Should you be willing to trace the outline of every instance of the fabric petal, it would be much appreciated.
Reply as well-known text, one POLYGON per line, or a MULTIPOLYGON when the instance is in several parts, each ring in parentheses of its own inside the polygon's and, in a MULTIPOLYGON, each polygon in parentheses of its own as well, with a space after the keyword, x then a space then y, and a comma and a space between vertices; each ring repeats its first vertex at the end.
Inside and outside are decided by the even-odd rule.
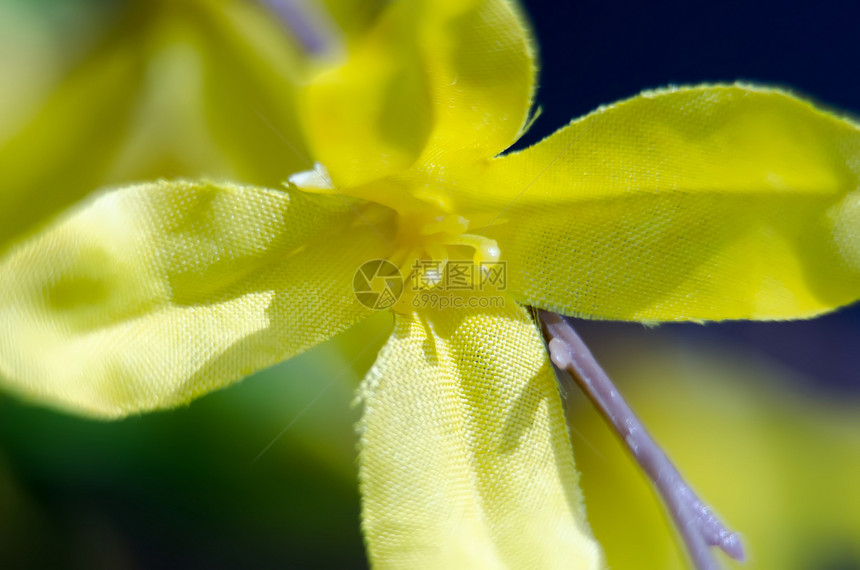
POLYGON ((500 0, 429 0, 390 3, 366 37, 350 45, 347 63, 317 77, 306 92, 305 122, 315 157, 328 168, 336 185, 354 186, 403 171, 417 162, 435 164, 444 155, 447 160, 474 160, 495 155, 513 143, 524 125, 531 100, 535 70, 532 48, 526 26, 513 4, 500 0))
POLYGON ((133 94, 140 84, 138 55, 132 45, 135 35, 124 41, 108 40, 109 49, 98 50, 94 56, 77 67, 65 77, 30 120, 13 135, 0 143, 0 228, 0 250, 11 239, 76 201, 104 182, 110 162, 123 136, 133 105, 133 94))
POLYGON ((311 163, 297 125, 294 95, 303 73, 302 62, 280 26, 257 6, 243 1, 230 0, 225 2, 129 2, 106 30, 101 30, 91 50, 67 68, 24 122, 0 143, 0 245, 30 231, 98 187, 165 177, 228 177, 259 185, 277 186, 293 172, 308 168, 311 163))
POLYGON ((372 565, 382 568, 598 568, 602 557, 588 527, 557 385, 540 336, 526 311, 509 300, 503 306, 491 309, 423 311, 409 316, 398 315, 394 333, 362 385, 361 395, 365 409, 361 423, 360 480, 363 503, 363 524, 372 565))
POLYGON ((497 213, 497 219, 484 233, 497 240, 507 267, 509 291, 521 303, 584 317, 636 320, 782 319, 812 316, 855 301, 860 295, 860 127, 777 90, 738 86, 675 89, 649 93, 600 110, 568 126, 532 148, 484 164, 461 183, 460 197, 497 213))
MULTIPOLYGON (((212 172, 216 165, 208 163, 202 173, 210 176, 217 174, 252 184, 276 187, 292 173, 310 168, 312 163, 298 115, 297 98, 299 86, 315 73, 305 54, 295 45, 295 41, 269 12, 243 0, 226 2, 209 0, 205 9, 186 15, 185 26, 194 36, 203 63, 197 104, 201 107, 201 114, 221 155, 227 159, 230 173, 223 164, 218 172, 212 172)), ((182 172, 177 175, 187 176, 200 174, 182 172)), ((176 146, 177 155, 183 151, 183 147, 176 146)))
POLYGON ((204 183, 160 182, 111 191, 64 217, 30 240, 20 243, 0 260, 0 379, 10 390, 43 403, 105 417, 181 404, 289 357, 324 340, 349 326, 368 312, 356 301, 352 288, 353 273, 364 262, 381 256, 385 244, 376 232, 341 201, 265 189, 204 183))

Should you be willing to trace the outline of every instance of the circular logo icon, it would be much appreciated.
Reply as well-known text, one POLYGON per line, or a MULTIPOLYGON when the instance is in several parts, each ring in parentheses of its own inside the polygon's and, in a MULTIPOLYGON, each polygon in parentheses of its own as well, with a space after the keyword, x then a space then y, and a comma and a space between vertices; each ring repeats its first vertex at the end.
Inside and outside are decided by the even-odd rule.
POLYGON ((403 291, 404 282, 399 270, 395 265, 386 260, 377 259, 363 263, 355 273, 353 281, 354 294, 359 302, 366 307, 373 310, 381 310, 389 308, 397 302, 403 291))

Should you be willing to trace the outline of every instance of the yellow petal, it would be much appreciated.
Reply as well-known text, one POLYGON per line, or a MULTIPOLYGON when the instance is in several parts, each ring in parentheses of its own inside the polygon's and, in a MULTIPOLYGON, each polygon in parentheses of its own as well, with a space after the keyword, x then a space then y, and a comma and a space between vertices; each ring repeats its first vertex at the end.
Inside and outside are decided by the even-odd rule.
POLYGON ((136 71, 139 60, 130 40, 112 43, 109 50, 100 50, 94 57, 78 67, 65 78, 30 121, 14 135, 0 144, 0 226, 0 249, 13 237, 74 202, 105 181, 110 162, 120 141, 132 110, 133 91, 139 86, 140 78, 136 71))
POLYGON ((347 64, 318 77, 306 92, 306 129, 316 158, 328 168, 336 184, 353 186, 405 170, 420 159, 421 164, 437 164, 444 155, 445 160, 471 160, 493 156, 512 144, 523 126, 531 100, 534 71, 532 50, 524 23, 513 4, 500 0, 428 0, 391 3, 367 37, 352 43, 347 64))
POLYGON ((394 333, 362 385, 364 415, 361 424, 360 480, 363 499, 363 521, 371 562, 379 568, 598 568, 601 556, 587 525, 565 421, 554 376, 538 332, 525 310, 508 300, 505 307, 488 310, 445 310, 398 317, 394 333))
MULTIPOLYGON (((222 157, 229 162, 230 173, 223 164, 216 172, 247 183, 270 186, 278 185, 294 172, 310 168, 312 164, 298 116, 296 98, 298 86, 311 73, 305 60, 282 25, 257 3, 233 0, 228 2, 207 0, 205 8, 185 16, 188 34, 200 34, 195 39, 202 65, 202 79, 196 104, 222 157)), ((197 169, 210 176, 218 166, 208 162, 197 169)), ((187 147, 176 146, 176 155, 187 153, 187 147)), ((194 173, 180 172, 185 177, 194 173)))
POLYGON ((366 314, 353 295, 352 278, 358 265, 379 255, 385 243, 340 200, 254 188, 202 183, 163 182, 130 187, 103 195, 13 249, 0 263, 0 376, 11 390, 45 403, 102 416, 116 416, 140 410, 173 406, 228 384, 329 338, 366 314))
POLYGON ((311 163, 298 129, 293 96, 302 67, 282 28, 257 6, 232 0, 224 2, 130 2, 110 29, 104 30, 94 49, 66 71, 25 121, 0 144, 0 242, 7 241, 39 224, 98 187, 161 177, 224 176, 262 185, 279 185, 290 173, 308 168, 311 163))
POLYGON ((484 164, 462 188, 466 201, 480 198, 464 194, 480 188, 485 206, 503 213, 487 234, 496 240, 508 265, 509 289, 519 302, 571 314, 598 318, 642 320, 775 319, 808 317, 854 301, 860 294, 860 128, 779 91, 739 86, 674 89, 646 94, 600 110, 576 122, 528 150, 484 164))

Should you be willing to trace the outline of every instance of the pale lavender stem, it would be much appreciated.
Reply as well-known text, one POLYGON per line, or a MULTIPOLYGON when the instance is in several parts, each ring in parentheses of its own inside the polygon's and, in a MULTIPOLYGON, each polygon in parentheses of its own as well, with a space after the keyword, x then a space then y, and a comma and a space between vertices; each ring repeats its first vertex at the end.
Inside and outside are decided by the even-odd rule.
POLYGON ((322 17, 309 3, 302 0, 258 0, 276 15, 308 53, 312 55, 324 55, 332 52, 336 41, 331 29, 325 23, 322 17))
POLYGON ((712 512, 709 506, 702 502, 684 480, 666 455, 649 434, 573 328, 562 316, 551 312, 539 311, 552 362, 560 369, 569 373, 613 427, 655 486, 667 507, 682 537, 694 565, 699 570, 719 570, 720 566, 709 547, 718 546, 733 559, 743 561, 745 556, 739 536, 725 527, 712 512))

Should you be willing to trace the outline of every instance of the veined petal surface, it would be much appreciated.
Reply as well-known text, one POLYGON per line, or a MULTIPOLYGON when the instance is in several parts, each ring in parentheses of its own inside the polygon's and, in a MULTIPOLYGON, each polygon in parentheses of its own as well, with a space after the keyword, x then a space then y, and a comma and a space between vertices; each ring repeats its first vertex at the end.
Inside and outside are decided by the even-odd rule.
POLYGON ((458 183, 461 200, 485 203, 483 207, 500 213, 497 222, 485 232, 497 241, 508 266, 509 290, 520 303, 593 318, 643 320, 780 319, 812 316, 854 301, 860 296, 860 128, 854 123, 836 117, 778 90, 737 86, 673 89, 645 94, 588 115, 527 150, 486 163, 458 183))
POLYGON ((371 562, 378 568, 566 568, 590 569, 599 567, 601 555, 587 525, 557 384, 538 330, 524 309, 507 299, 506 306, 490 309, 424 311, 408 316, 398 315, 393 335, 362 385, 364 413, 361 423, 360 480, 363 502, 363 522, 371 562))
POLYGON ((378 257, 386 243, 339 200, 274 190, 204 183, 162 182, 120 189, 103 195, 67 215, 36 236, 19 244, 0 260, 0 379, 11 391, 61 407, 106 417, 181 404, 289 357, 334 335, 366 315, 351 290, 354 271, 365 261, 378 257))
POLYGON ((426 0, 390 3, 367 36, 350 43, 347 63, 317 77, 306 92, 306 129, 316 158, 328 168, 336 185, 354 186, 406 170, 417 162, 435 164, 443 155, 446 160, 474 160, 493 156, 512 144, 525 123, 531 100, 535 70, 533 50, 525 24, 513 3, 500 0, 426 0))

